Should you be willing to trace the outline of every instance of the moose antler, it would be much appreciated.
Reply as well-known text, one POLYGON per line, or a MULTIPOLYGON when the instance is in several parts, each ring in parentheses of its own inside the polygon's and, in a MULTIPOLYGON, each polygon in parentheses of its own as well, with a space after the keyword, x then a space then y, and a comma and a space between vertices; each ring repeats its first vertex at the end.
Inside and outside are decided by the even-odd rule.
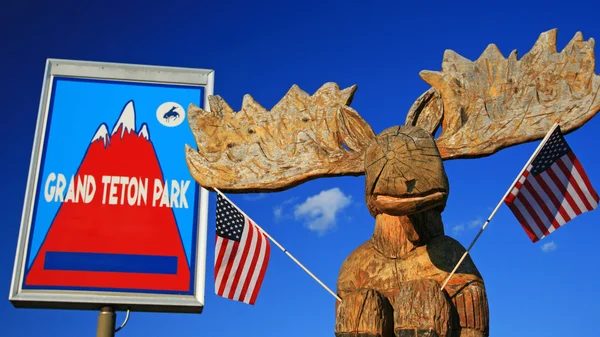
POLYGON ((443 158, 478 157, 492 154, 506 147, 543 138, 556 120, 562 118, 561 129, 564 133, 576 130, 596 114, 600 108, 600 76, 595 75, 594 40, 585 41, 579 31, 559 54, 556 50, 557 29, 541 33, 532 49, 519 60, 514 50, 506 60, 494 44, 490 44, 479 58, 473 62, 450 50, 445 51, 442 72, 422 71, 419 76, 433 87, 415 102, 407 117, 406 124, 420 126, 433 134, 441 124, 442 131, 436 143, 443 158))
POLYGON ((364 175, 363 152, 375 135, 370 127, 349 105, 357 87, 353 86, 342 90, 334 83, 326 83, 311 96, 294 84, 288 92, 269 112, 248 95, 244 97, 241 111, 237 113, 219 96, 209 96, 210 112, 191 105, 188 110, 189 123, 198 146, 198 151, 186 145, 186 155, 188 167, 193 177, 202 186, 208 188, 216 187, 224 191, 235 192, 272 191, 286 189, 311 179, 328 176, 351 175, 364 175))

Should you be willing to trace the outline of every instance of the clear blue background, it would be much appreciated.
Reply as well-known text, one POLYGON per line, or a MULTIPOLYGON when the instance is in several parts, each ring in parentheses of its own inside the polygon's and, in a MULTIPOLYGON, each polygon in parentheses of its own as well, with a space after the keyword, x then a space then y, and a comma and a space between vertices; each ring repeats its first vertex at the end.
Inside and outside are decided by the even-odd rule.
MULTIPOLYGON (((71 176, 76 174, 79 167, 93 138, 101 124, 106 124, 110 136, 127 102, 133 100, 135 112, 135 132, 139 134, 143 124, 147 125, 148 132, 160 164, 163 176, 171 189, 171 180, 190 181, 186 196, 189 208, 173 208, 188 261, 191 261, 194 229, 194 205, 196 205, 196 185, 187 168, 182 144, 193 143, 194 139, 186 121, 175 127, 166 127, 157 120, 156 112, 159 106, 166 102, 175 102, 187 107, 190 102, 200 106, 203 99, 203 89, 198 87, 151 85, 57 78, 50 121, 42 172, 40 176, 41 184, 37 194, 37 204, 28 265, 32 263, 60 206, 60 202, 45 202, 44 187, 48 176, 51 172, 64 175, 68 184, 71 176)), ((102 181, 96 180, 96 198, 102 197, 102 181)), ((147 202, 152 203, 152 182, 148 186, 147 202)))
MULTIPOLYGON (((420 69, 440 70, 444 49, 452 49, 472 60, 477 58, 489 43, 496 43, 505 57, 515 48, 522 57, 543 31, 558 27, 558 50, 562 49, 578 30, 586 37, 600 38, 600 1, 449 2, 351 1, 270 1, 250 2, 173 0, 160 2, 85 1, 25 1, 5 3, 0 15, 3 121, 0 125, 3 188, 0 236, 0 293, 8 295, 44 67, 47 57, 216 69, 215 92, 224 97, 237 111, 246 92, 270 109, 294 83, 311 94, 328 80, 338 82, 343 88, 356 83, 359 87, 352 105, 378 132, 403 122, 412 102, 429 87, 417 76, 420 69)), ((485 280, 490 306, 490 336, 536 336, 553 337, 598 335, 596 323, 600 308, 600 251, 598 247, 600 211, 585 213, 538 244, 532 244, 506 206, 502 207, 471 253, 485 280), (545 240, 554 241, 558 249, 546 254, 540 249, 545 240)), ((215 297, 212 270, 214 255, 214 195, 211 195, 209 226, 206 308, 202 315, 133 313, 130 322, 117 336, 333 336, 335 315, 333 298, 282 253, 274 250, 260 295, 254 307, 215 297)), ((374 222, 364 206, 364 177, 314 180, 289 191, 261 196, 232 195, 231 199, 333 289, 343 259, 372 234, 374 222), (338 220, 337 229, 320 237, 292 217, 276 222, 272 209, 295 197, 295 203, 336 186, 352 198, 352 204, 338 220)), ((538 143, 511 148, 484 159, 448 161, 446 167, 451 186, 450 198, 443 217, 448 235, 462 223, 466 228, 454 237, 467 246, 478 230, 467 225, 474 220, 487 217, 538 143)), ((0 318, 5 336, 94 336, 98 313, 81 311, 14 309, 7 299, 0 301, 0 318)), ((597 150, 600 121, 597 117, 566 138, 584 166, 596 189, 600 189, 600 161, 597 150)))

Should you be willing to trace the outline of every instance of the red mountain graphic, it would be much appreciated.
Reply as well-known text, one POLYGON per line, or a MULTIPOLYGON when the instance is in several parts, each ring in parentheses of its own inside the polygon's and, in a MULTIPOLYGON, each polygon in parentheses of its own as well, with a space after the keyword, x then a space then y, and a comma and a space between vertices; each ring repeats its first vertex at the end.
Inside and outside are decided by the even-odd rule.
POLYGON ((155 178, 164 181, 160 165, 150 138, 146 123, 136 134, 134 104, 131 100, 124 108, 110 136, 105 124, 101 125, 92 140, 75 177, 75 181, 87 175, 93 175, 96 185, 96 191, 91 202, 63 202, 57 213, 42 245, 26 277, 25 286, 44 286, 165 291, 190 292, 190 271, 173 211, 168 207, 152 206, 152 188, 155 178), (135 189, 122 188, 121 184, 116 183, 117 189, 114 194, 120 199, 117 204, 109 204, 110 186, 102 183, 102 176, 127 177, 136 177, 139 183, 147 178, 147 198, 138 200, 140 205, 129 206, 127 196, 136 196, 135 189))

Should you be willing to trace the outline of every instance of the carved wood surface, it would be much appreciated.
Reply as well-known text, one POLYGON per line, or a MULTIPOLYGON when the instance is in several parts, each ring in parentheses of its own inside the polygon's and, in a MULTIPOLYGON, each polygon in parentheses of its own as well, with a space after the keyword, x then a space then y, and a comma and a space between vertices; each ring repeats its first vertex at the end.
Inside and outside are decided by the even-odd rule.
MULTIPOLYGON (((441 127, 442 131, 436 142, 442 159, 486 156, 506 147, 542 138, 559 117, 562 132, 571 132, 581 126, 600 110, 600 76, 595 75, 594 39, 585 40, 579 32, 560 53, 556 51, 556 29, 541 34, 532 49, 519 60, 515 50, 506 59, 492 43, 475 62, 471 61, 450 50, 445 53, 441 72, 423 71, 419 75, 433 87, 417 99, 407 115, 406 126, 419 126, 432 135, 441 127)), ((268 111, 246 94, 240 111, 236 113, 220 96, 209 96, 210 113, 191 105, 188 110, 188 121, 195 137, 198 149, 186 145, 186 157, 189 170, 196 181, 206 188, 216 187, 227 192, 247 192, 284 190, 314 178, 364 174, 363 156, 366 149, 376 137, 371 128, 350 106, 356 86, 342 90, 334 83, 327 83, 311 96, 294 85, 279 103, 268 111)))
POLYGON ((459 286, 454 285, 451 291, 453 295, 451 299, 453 304, 455 317, 454 325, 455 329, 468 329, 478 331, 485 334, 489 334, 489 311, 487 297, 482 282, 469 282, 465 285, 459 286))
POLYGON ((343 302, 337 304, 336 314, 337 318, 335 328, 336 335, 347 337, 360 335, 361 336, 369 336, 394 337, 393 331, 394 323, 393 310, 387 298, 375 290, 369 289, 363 289, 346 296, 343 302))
MULTIPOLYGON (((443 229, 439 212, 431 210, 418 215, 397 217, 384 214, 377 215, 376 228, 373 237, 358 248, 345 260, 340 270, 337 288, 342 301, 344 317, 359 317, 360 306, 352 303, 364 303, 356 298, 364 299, 365 290, 375 290, 389 300, 395 317, 394 329, 423 330, 434 329, 440 336, 449 335, 451 329, 459 336, 473 334, 480 336, 487 335, 489 323, 488 305, 482 278, 470 257, 467 257, 447 287, 445 292, 440 291, 440 286, 466 249, 453 239, 443 235, 443 229), (424 228, 437 229, 437 233, 430 232, 422 237, 416 234, 424 228), (453 329, 448 328, 446 324, 451 324, 453 329), (351 303, 344 303, 348 297, 351 303)), ((347 326, 347 319, 337 315, 338 327, 347 326)), ((375 331, 382 325, 372 326, 364 321, 366 331, 375 331)), ((336 328, 336 331, 348 331, 336 328)), ((368 321, 375 323, 371 317, 368 321)))
POLYGON ((416 126, 420 127, 434 136, 441 123, 444 111, 442 98, 438 90, 432 87, 422 94, 413 104, 409 110, 405 121, 405 125, 410 126, 416 126))
POLYGON ((408 126, 389 128, 380 133, 367 150, 365 156, 365 169, 366 173, 365 192, 367 204, 372 215, 383 212, 391 214, 393 208, 398 215, 416 213, 417 207, 421 211, 426 209, 425 203, 432 207, 439 206, 443 208, 448 190, 448 182, 443 168, 443 164, 435 143, 430 135, 421 128, 408 126), (402 198, 402 204, 397 204, 398 198, 402 198), (408 198, 416 198, 410 203, 408 198))
POLYGON ((575 130, 595 115, 600 109, 600 76, 595 74, 594 39, 585 40, 579 31, 560 53, 556 50, 557 29, 542 33, 531 50, 519 60, 515 50, 506 59, 494 44, 490 44, 480 57, 473 62, 450 50, 445 53, 441 72, 422 71, 419 76, 434 88, 423 94, 412 107, 407 117, 406 124, 420 126, 433 134, 441 122, 442 132, 436 141, 443 159, 478 157, 491 154, 503 148, 543 138, 556 120, 561 117, 561 130, 566 133, 575 130))
POLYGON ((434 332, 440 337, 450 337, 452 331, 450 311, 451 311, 451 306, 444 293, 439 290, 439 284, 433 280, 427 279, 412 281, 401 284, 399 291, 395 296, 396 309, 394 312, 394 329, 400 335, 413 336, 418 334, 425 335, 427 332, 434 332))
MULTIPOLYGON (((441 284, 465 251, 464 247, 454 239, 443 235, 439 235, 417 245, 409 241, 406 235, 394 235, 397 231, 389 230, 387 231, 376 231, 372 238, 352 252, 342 265, 338 279, 338 290, 342 296, 357 289, 375 289, 389 297, 397 292, 399 282, 411 281, 426 278, 435 280, 441 284), (385 233, 385 237, 380 237, 381 233, 385 233)), ((473 281, 483 282, 481 277, 469 255, 448 284, 460 286, 473 281)), ((383 222, 385 227, 398 227, 401 221, 411 221, 385 215, 379 215, 377 221, 379 226, 383 222), (389 219, 378 219, 385 216, 389 219)), ((428 225, 432 227, 438 227, 432 224, 428 225)), ((416 224, 420 227, 425 224, 416 224)))
POLYGON ((279 103, 269 111, 262 107, 250 95, 245 95, 241 111, 236 113, 220 96, 209 97, 210 112, 191 105, 188 111, 189 123, 198 146, 197 151, 186 145, 186 156, 189 170, 194 178, 205 188, 215 187, 228 192, 246 192, 285 189, 316 177, 347 175, 362 175, 364 169, 363 152, 374 137, 371 127, 349 106, 357 86, 342 90, 334 83, 326 83, 312 96, 294 85, 279 103))

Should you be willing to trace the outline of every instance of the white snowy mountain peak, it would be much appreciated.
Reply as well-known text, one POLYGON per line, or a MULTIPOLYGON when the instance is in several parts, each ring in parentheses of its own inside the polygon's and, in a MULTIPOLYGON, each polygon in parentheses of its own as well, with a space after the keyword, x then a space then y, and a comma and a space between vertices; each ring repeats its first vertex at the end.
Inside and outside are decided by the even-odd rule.
POLYGON ((125 132, 135 132, 135 110, 133 101, 129 101, 125 106, 122 111, 120 116, 111 133, 113 136, 119 129, 121 126, 121 139, 125 134, 125 132))
POLYGON ((98 129, 93 137, 91 142, 93 142, 102 139, 104 146, 105 147, 106 147, 109 141, 108 129, 107 128, 106 124, 102 123, 98 129))
MULTIPOLYGON (((92 139, 91 143, 102 139, 105 149, 110 144, 111 136, 113 136, 120 130, 120 139, 127 133, 125 132, 136 134, 135 125, 135 110, 133 101, 129 101, 125 106, 122 111, 117 122, 114 126, 112 131, 109 136, 107 125, 103 122, 98 128, 92 139)), ((137 132, 137 136, 145 138, 145 139, 150 141, 148 125, 144 122, 139 132, 137 132)))
POLYGON ((148 130, 147 125, 148 124, 144 123, 138 134, 139 137, 143 137, 148 140, 149 140, 149 134, 148 130))

